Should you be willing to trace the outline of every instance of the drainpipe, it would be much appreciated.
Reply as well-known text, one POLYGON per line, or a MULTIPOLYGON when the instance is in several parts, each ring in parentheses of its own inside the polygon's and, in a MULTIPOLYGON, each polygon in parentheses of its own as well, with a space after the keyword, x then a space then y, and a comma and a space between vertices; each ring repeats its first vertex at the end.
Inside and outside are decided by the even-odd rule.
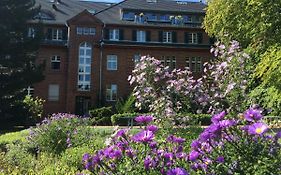
POLYGON ((102 38, 100 44, 100 58, 99 62, 100 60, 99 75, 99 106, 101 106, 102 98, 102 69, 103 53, 104 37, 104 30, 106 26, 104 22, 103 24, 102 33, 102 38))

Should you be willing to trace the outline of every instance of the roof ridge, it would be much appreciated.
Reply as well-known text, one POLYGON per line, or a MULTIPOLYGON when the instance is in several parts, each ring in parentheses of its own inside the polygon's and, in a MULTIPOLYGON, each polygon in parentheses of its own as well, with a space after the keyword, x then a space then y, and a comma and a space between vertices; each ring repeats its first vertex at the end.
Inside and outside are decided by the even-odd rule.
POLYGON ((122 4, 125 2, 130 1, 128 0, 124 0, 111 6, 107 8, 103 9, 98 12, 93 15, 95 15, 99 14, 112 8, 122 4))

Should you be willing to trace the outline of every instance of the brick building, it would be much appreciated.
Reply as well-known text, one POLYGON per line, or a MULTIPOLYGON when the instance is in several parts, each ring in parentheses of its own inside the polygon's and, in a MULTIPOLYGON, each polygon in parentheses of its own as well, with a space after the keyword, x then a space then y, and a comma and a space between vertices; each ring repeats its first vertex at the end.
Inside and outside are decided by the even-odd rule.
MULTIPOLYGON (((44 107, 45 113, 62 112, 68 112, 82 114, 86 112, 91 107, 113 103, 120 97, 125 97, 129 95, 132 89, 126 79, 131 72, 135 63, 139 60, 141 55, 149 55, 161 60, 164 64, 173 68, 180 68, 189 67, 192 72, 196 75, 200 75, 202 71, 202 64, 212 57, 209 52, 210 44, 210 39, 204 31, 201 26, 205 11, 204 12, 205 4, 198 2, 184 2, 168 0, 127 0, 117 4, 96 2, 92 2, 73 0, 36 0, 41 7, 41 11, 35 18, 34 22, 42 21, 44 25, 45 38, 42 42, 37 61, 46 65, 44 73, 46 78, 41 82, 33 86, 35 95, 47 100, 44 107)), ((32 24, 28 33, 32 37, 33 33, 32 24)))

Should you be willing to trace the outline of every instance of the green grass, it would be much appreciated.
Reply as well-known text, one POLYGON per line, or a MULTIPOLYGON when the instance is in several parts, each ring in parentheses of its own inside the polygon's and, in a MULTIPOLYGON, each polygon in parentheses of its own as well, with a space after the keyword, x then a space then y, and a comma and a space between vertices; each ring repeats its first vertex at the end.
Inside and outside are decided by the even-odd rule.
POLYGON ((29 134, 29 129, 25 129, 25 130, 14 132, 7 133, 0 135, 0 144, 3 143, 11 143, 18 140, 24 142, 26 141, 26 138, 29 134))

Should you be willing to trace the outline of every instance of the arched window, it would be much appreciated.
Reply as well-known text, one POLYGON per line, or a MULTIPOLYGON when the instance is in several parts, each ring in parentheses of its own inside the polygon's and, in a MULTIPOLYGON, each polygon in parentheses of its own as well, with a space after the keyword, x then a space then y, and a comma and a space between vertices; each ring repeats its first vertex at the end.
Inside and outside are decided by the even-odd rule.
POLYGON ((90 43, 84 42, 85 43, 81 43, 79 47, 79 53, 78 76, 78 90, 83 91, 90 91, 91 79, 91 69, 92 47, 90 43))

